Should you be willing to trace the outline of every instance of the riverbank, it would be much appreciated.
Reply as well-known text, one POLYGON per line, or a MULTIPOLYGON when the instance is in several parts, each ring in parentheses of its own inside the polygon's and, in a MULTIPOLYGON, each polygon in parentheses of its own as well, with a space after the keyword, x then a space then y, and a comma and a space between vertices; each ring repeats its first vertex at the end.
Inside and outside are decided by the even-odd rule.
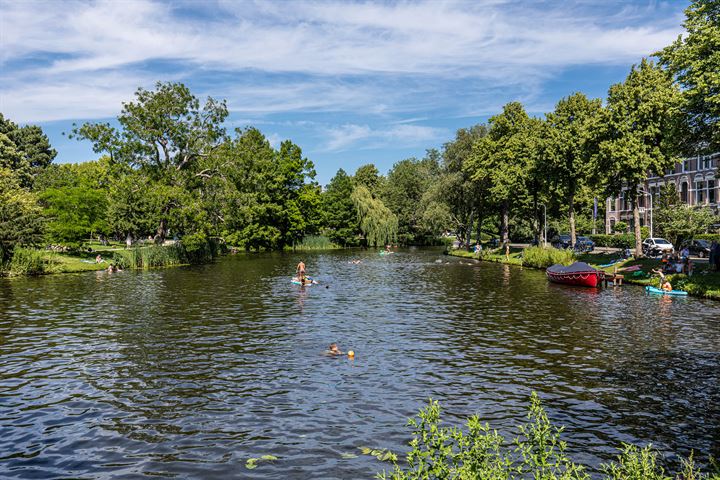
MULTIPOLYGON (((660 268, 661 263, 658 259, 647 258, 623 260, 612 265, 606 266, 618 258, 618 254, 600 253, 585 253, 575 257, 579 261, 583 261, 610 274, 616 269, 638 266, 641 268, 636 272, 617 272, 624 274, 624 283, 646 286, 659 286, 659 278, 651 276, 651 269, 660 268)), ((692 277, 682 274, 669 275, 668 278, 675 289, 686 291, 690 295, 705 298, 720 300, 720 272, 711 272, 707 263, 696 263, 692 277)), ((463 250, 449 250, 448 255, 464 258, 470 258, 475 260, 515 265, 544 270, 547 267, 540 267, 523 261, 524 248, 511 248, 508 258, 499 249, 491 250, 485 250, 477 254, 463 250)))

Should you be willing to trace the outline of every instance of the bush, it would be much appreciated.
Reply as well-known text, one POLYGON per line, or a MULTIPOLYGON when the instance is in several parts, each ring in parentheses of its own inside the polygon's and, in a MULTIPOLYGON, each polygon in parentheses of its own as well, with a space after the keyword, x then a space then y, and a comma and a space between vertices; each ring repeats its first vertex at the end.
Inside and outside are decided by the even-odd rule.
POLYGON ((710 241, 716 240, 714 241, 720 242, 720 234, 714 234, 708 233, 710 234, 702 234, 696 235, 692 238, 695 239, 702 239, 710 241))
POLYGON ((546 268, 555 264, 569 265, 575 261, 575 255, 571 250, 557 249, 553 247, 538 247, 529 247, 524 250, 522 256, 523 265, 538 268, 546 268))
POLYGON ((336 249, 340 247, 332 242, 327 236, 317 235, 309 235, 304 237, 302 241, 294 246, 294 249, 299 250, 321 250, 336 249))
POLYGON ((126 250, 115 251, 112 262, 119 267, 126 269, 146 269, 156 267, 175 266, 189 263, 188 256, 184 248, 180 245, 172 245, 168 246, 158 246, 142 247, 126 250))
POLYGON ((39 275, 49 273, 54 273, 59 270, 60 260, 56 254, 40 250, 21 248, 16 247, 13 252, 13 256, 8 265, 7 270, 10 275, 39 275))
MULTIPOLYGON (((566 443, 560 439, 564 427, 557 428, 551 424, 537 395, 532 392, 527 422, 519 426, 519 435, 509 443, 486 423, 482 423, 478 416, 472 416, 466 423, 466 431, 460 428, 442 426, 440 418, 441 412, 438 402, 430 400, 429 404, 407 423, 413 430, 413 438, 409 443, 411 450, 405 455, 405 462, 399 464, 397 455, 384 449, 373 450, 361 447, 362 452, 374 455, 381 460, 393 462, 393 472, 381 472, 377 478, 397 480, 423 479, 474 480, 508 479, 512 478, 558 480, 590 479, 583 466, 574 463, 566 453, 566 443)), ((650 446, 640 449, 631 445, 625 445, 617 460, 601 466, 607 480, 669 480, 662 468, 657 465, 657 454, 650 446)), ((692 456, 682 462, 682 470, 677 478, 687 480, 720 480, 717 472, 709 474, 701 472, 695 467, 692 456)))
POLYGON ((628 229, 628 225, 627 223, 622 221, 619 221, 615 223, 614 228, 614 232, 619 234, 623 234, 627 233, 628 229))
POLYGON ((632 234, 617 234, 611 235, 599 234, 597 235, 590 235, 589 238, 594 242, 596 246, 601 247, 622 248, 635 246, 635 236, 632 234))

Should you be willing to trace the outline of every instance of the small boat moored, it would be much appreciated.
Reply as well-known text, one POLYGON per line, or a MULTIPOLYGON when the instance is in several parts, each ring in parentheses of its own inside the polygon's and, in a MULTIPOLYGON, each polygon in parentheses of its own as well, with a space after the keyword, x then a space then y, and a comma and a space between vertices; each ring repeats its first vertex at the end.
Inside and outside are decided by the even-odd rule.
POLYGON ((556 283, 579 286, 592 287, 599 287, 604 277, 604 271, 598 270, 583 262, 576 262, 569 266, 565 266, 558 264, 554 265, 546 269, 546 274, 549 280, 556 283))

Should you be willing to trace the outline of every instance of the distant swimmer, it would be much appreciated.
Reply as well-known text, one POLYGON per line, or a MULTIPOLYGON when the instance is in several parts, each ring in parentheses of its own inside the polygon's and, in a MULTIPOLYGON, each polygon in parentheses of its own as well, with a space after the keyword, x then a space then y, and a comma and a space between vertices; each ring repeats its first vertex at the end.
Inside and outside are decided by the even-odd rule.
POLYGON ((328 350, 325 353, 329 355, 344 355, 344 352, 341 351, 336 343, 333 343, 328 346, 328 350))

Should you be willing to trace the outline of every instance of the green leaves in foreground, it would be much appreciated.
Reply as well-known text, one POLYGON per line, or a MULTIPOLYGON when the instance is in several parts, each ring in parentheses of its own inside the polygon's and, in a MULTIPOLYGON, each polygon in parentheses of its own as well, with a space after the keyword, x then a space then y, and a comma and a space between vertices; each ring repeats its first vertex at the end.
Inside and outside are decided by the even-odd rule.
MULTIPOLYGON (((377 450, 361 447, 362 453, 373 455, 380 460, 390 460, 394 466, 393 472, 381 472, 376 478, 387 480, 429 480, 433 479, 454 480, 498 480, 521 479, 552 480, 590 480, 583 466, 574 463, 566 453, 566 443, 559 438, 564 428, 557 428, 551 424, 537 394, 533 393, 530 399, 530 407, 526 422, 519 426, 519 434, 510 444, 486 423, 481 423, 477 416, 472 416, 466 423, 467 431, 456 427, 441 426, 439 403, 432 400, 416 417, 409 420, 408 425, 413 428, 413 437, 410 443, 411 450, 407 453, 404 462, 398 463, 396 456, 387 450, 377 450)), ((658 463, 658 454, 649 446, 642 448, 625 444, 616 461, 601 466, 605 480, 672 480, 658 463)), ((692 455, 682 462, 682 471, 675 477, 679 480, 720 480, 720 471, 712 459, 713 473, 703 473, 695 466, 692 455)))
POLYGON ((257 458, 249 458, 246 462, 245 467, 248 469, 253 469, 257 467, 259 462, 268 461, 274 461, 278 459, 279 458, 273 455, 262 455, 261 457, 257 458))

